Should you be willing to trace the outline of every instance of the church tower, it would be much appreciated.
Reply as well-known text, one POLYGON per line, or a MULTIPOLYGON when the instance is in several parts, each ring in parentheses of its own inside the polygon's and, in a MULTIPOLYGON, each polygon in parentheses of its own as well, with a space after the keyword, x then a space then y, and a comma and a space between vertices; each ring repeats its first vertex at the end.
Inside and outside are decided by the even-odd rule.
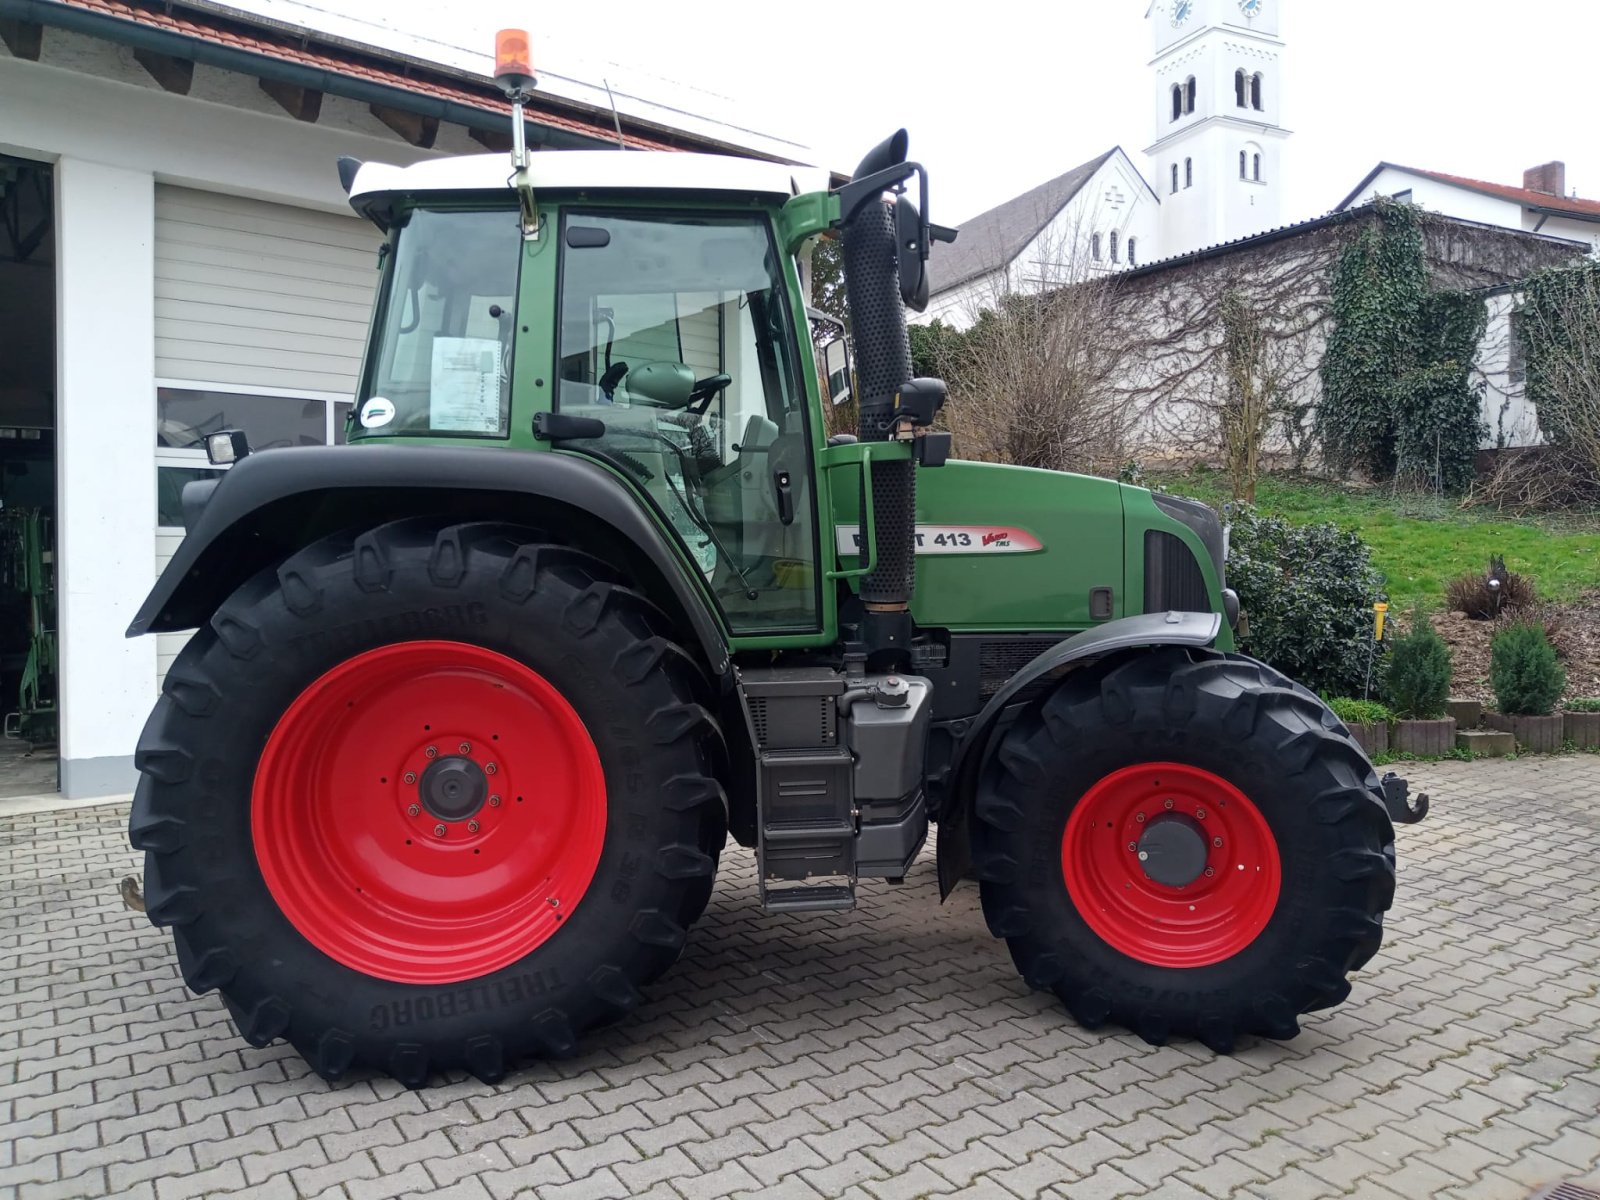
POLYGON ((1147 150, 1151 182, 1161 199, 1160 254, 1167 257, 1261 232, 1282 224, 1283 152, 1288 133, 1281 124, 1283 42, 1278 38, 1280 0, 1153 0, 1146 15, 1153 34, 1152 91, 1156 135, 1147 150))

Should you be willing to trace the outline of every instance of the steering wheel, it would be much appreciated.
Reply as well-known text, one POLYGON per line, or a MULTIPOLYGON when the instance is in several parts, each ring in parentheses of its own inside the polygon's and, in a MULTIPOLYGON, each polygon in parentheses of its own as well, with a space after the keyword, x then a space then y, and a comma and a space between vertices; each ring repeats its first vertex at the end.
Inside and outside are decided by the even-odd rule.
POLYGON ((720 373, 696 381, 690 392, 687 407, 697 415, 702 415, 716 395, 731 385, 732 380, 729 375, 720 373))

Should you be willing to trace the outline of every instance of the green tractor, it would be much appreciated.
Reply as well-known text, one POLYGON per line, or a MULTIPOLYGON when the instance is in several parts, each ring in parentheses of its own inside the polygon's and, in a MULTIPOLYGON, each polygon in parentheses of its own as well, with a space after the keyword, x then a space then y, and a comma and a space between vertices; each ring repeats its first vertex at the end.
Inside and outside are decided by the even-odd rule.
POLYGON ((1349 733, 1315 695, 1234 649, 1224 527, 1208 507, 1113 481, 955 460, 936 422, 945 386, 912 376, 904 309, 925 302, 928 245, 955 234, 928 223, 927 181, 900 132, 867 155, 848 185, 800 194, 788 166, 685 153, 543 152, 460 158, 402 167, 340 163, 354 208, 387 233, 368 355, 346 446, 250 452, 240 433, 212 435, 214 458, 232 469, 184 491, 188 535, 129 633, 199 629, 170 671, 139 745, 130 841, 144 852, 147 913, 172 931, 183 976, 196 993, 217 988, 250 1044, 285 1038, 326 1078, 376 1068, 413 1087, 454 1068, 494 1081, 522 1058, 572 1054, 585 1030, 623 1017, 676 958, 708 901, 726 837, 755 850, 763 908, 778 913, 851 908, 860 878, 905 880, 935 823, 940 894, 976 877, 986 918, 1030 986, 1052 989, 1084 1026, 1119 1023, 1154 1043, 1191 1036, 1224 1053, 1242 1036, 1293 1037, 1299 1015, 1343 1001, 1349 973, 1375 954, 1394 887, 1394 816, 1416 815, 1386 791, 1349 733), (799 266, 817 236, 842 238, 860 417, 857 435, 827 436, 799 266))

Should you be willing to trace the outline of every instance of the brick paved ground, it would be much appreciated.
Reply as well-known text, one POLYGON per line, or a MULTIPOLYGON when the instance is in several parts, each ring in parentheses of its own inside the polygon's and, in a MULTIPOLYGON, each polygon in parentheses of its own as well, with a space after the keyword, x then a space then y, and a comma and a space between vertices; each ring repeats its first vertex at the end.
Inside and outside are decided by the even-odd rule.
POLYGON ((1251 1045, 1229 1059, 1186 1044, 1155 1050, 1127 1033, 1087 1033, 1015 977, 1003 948, 986 934, 972 889, 938 909, 930 859, 900 888, 866 885, 860 912, 766 918, 753 909, 751 857, 732 849, 716 898, 683 959, 631 1022, 593 1039, 580 1060, 521 1071, 496 1088, 467 1079, 416 1094, 382 1079, 323 1085, 283 1046, 254 1051, 237 1040, 216 997, 192 998, 179 982, 167 938, 119 903, 115 882, 135 867, 118 806, 0 819, 0 1195, 59 1196, 445 1197, 810 1197, 1017 1196, 1110 1197, 1520 1197, 1553 1180, 1600 1178, 1600 758, 1583 757, 1419 768, 1413 776, 1440 797, 1427 824, 1401 831, 1402 877, 1388 942, 1343 1008, 1311 1017, 1296 1043, 1251 1045))

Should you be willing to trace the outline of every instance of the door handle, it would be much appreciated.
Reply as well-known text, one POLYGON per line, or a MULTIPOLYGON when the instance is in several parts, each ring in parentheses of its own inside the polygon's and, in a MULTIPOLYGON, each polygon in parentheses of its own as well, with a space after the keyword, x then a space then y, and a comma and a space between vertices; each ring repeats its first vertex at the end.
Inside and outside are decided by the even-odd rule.
POLYGON ((795 513, 790 471, 779 469, 772 474, 780 524, 787 526, 791 525, 795 518, 795 513))

